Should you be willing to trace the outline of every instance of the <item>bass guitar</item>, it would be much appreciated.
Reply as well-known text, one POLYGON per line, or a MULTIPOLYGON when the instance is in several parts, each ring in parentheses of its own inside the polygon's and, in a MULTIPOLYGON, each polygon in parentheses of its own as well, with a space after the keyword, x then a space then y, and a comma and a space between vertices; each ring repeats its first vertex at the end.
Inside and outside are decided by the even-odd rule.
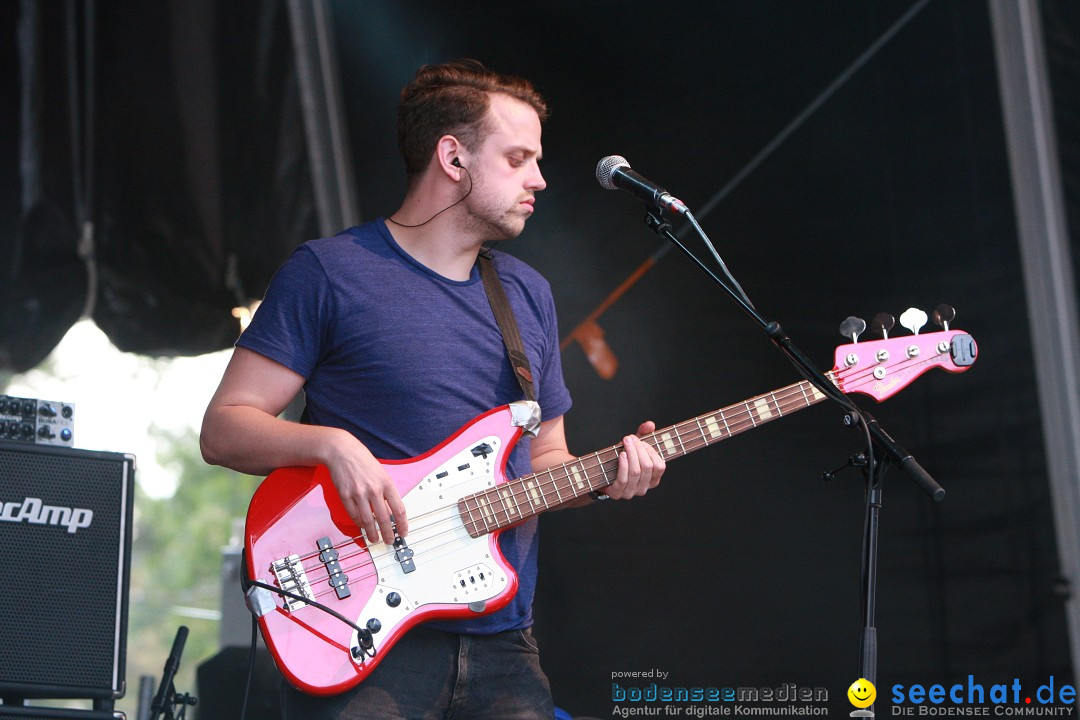
MULTIPOLYGON (((523 432, 532 430, 539 422, 535 404, 523 401, 492 409, 471 421, 437 447, 414 459, 384 462, 406 506, 411 532, 390 542, 368 543, 344 510, 326 467, 293 467, 274 470, 256 490, 247 514, 245 540, 249 605, 257 616, 264 640, 283 675, 301 691, 323 695, 341 692, 364 680, 401 636, 420 622, 437 618, 463 618, 490 613, 506 606, 518 587, 515 572, 502 556, 497 540, 502 530, 583 494, 603 489, 615 479, 621 444, 513 480, 503 476, 506 459, 523 432)), ((861 392, 881 402, 933 367, 960 373, 974 363, 977 349, 973 338, 960 330, 939 332, 838 346, 830 379, 843 393, 861 392)), ((805 380, 656 431, 642 438, 668 461, 815 404, 826 396, 805 380)))

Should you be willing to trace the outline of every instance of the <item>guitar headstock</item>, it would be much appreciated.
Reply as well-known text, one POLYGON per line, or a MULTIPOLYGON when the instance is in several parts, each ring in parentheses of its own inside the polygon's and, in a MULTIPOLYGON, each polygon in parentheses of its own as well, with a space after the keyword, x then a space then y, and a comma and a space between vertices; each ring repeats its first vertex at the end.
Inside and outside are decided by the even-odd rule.
POLYGON ((857 392, 869 395, 879 402, 897 393, 926 371, 936 367, 954 373, 966 371, 974 362, 977 356, 977 346, 972 336, 961 330, 949 329, 949 324, 955 316, 955 310, 943 304, 933 312, 934 321, 943 327, 942 331, 923 334, 918 333, 927 320, 927 314, 912 307, 901 315, 901 324, 915 334, 889 339, 888 334, 894 323, 892 317, 884 314, 877 315, 870 326, 884 336, 881 340, 858 342, 858 336, 866 329, 866 323, 858 318, 848 317, 841 326, 841 333, 854 341, 836 348, 833 371, 836 384, 845 393, 857 392))

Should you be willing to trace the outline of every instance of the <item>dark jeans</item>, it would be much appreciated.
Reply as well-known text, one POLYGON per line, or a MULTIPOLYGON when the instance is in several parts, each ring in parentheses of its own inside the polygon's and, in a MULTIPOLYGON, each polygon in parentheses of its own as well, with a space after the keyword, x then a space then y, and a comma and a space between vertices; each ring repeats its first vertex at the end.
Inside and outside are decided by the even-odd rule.
POLYGON ((456 635, 418 626, 401 638, 371 674, 357 686, 341 694, 327 697, 306 695, 284 682, 282 694, 283 717, 290 720, 552 720, 554 713, 548 680, 540 668, 538 650, 529 630, 508 631, 491 635, 456 635))

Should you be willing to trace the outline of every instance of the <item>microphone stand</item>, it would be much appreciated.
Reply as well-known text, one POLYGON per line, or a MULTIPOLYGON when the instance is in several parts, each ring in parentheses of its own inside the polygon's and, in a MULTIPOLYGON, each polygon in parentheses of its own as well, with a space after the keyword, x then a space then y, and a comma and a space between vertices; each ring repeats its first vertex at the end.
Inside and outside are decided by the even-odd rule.
POLYGON ((880 513, 884 475, 889 462, 903 470, 916 485, 936 501, 942 501, 946 492, 912 456, 885 432, 871 415, 857 406, 816 368, 775 321, 766 321, 756 309, 724 264, 708 237, 689 210, 682 212, 706 245, 730 283, 726 282, 701 261, 671 230, 671 226, 659 211, 648 208, 645 218, 646 225, 660 236, 672 242, 714 281, 752 320, 785 355, 802 375, 826 396, 840 405, 845 410, 844 421, 847 426, 862 426, 868 443, 863 465, 866 482, 866 504, 864 522, 864 546, 861 597, 862 623, 859 664, 860 677, 876 685, 877 643, 874 616, 876 606, 877 564, 880 513), (879 451, 882 461, 875 461, 875 449, 879 451))
POLYGON ((163 712, 167 720, 178 720, 186 717, 186 707, 197 705, 197 699, 186 693, 180 694, 175 691, 174 679, 179 667, 184 646, 189 632, 187 626, 179 626, 171 651, 164 666, 162 680, 157 693, 151 705, 151 720, 158 720, 163 712), (179 714, 174 713, 174 705, 181 705, 179 714))

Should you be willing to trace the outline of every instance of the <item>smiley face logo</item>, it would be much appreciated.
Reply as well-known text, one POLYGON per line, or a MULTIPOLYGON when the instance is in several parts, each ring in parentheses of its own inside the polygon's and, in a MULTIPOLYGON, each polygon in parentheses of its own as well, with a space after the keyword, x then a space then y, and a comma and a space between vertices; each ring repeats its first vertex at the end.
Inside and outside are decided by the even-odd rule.
POLYGON ((851 685, 847 691, 847 695, 852 705, 857 708, 866 708, 873 704, 876 698, 876 689, 874 685, 864 678, 860 678, 851 685))

